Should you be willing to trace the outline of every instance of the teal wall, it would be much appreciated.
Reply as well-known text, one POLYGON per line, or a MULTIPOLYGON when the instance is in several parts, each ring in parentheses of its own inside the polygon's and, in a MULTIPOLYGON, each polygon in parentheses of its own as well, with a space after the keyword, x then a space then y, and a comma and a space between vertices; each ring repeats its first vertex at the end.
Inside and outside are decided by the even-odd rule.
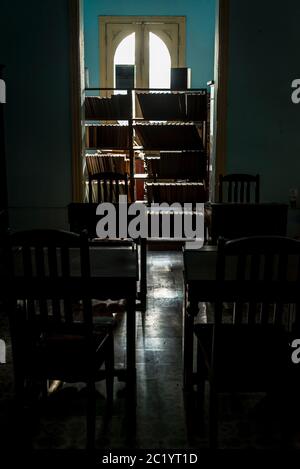
POLYGON ((288 202, 289 188, 297 188, 300 192, 300 106, 291 104, 291 83, 294 78, 300 78, 299 50, 300 38, 299 20, 300 16, 300 0, 287 0, 284 4, 270 0, 231 0, 230 15, 229 74, 227 172, 248 172, 261 174, 262 199, 266 201, 277 201, 288 202))
POLYGON ((13 228, 44 227, 67 227, 66 206, 71 200, 71 140, 69 31, 68 0, 29 0, 16 3, 9 0, 1 0, 0 15, 0 62, 6 65, 5 76, 7 87, 7 103, 5 107, 7 151, 7 167, 9 192, 10 220, 13 228))
POLYGON ((91 0, 84 0, 85 55, 86 65, 89 69, 91 87, 99 87, 99 44, 98 17, 101 15, 115 15, 119 16, 126 15, 163 15, 186 16, 186 65, 192 68, 192 87, 206 87, 207 81, 212 80, 214 71, 214 45, 215 23, 215 0, 154 0, 150 1, 134 0, 91 0))
MULTIPOLYGON (((2 0, 0 19, 0 61, 6 65, 7 101, 5 107, 7 134, 7 157, 10 211, 12 226, 16 228, 39 226, 67 227, 66 208, 71 199, 71 136, 69 34, 68 0, 30 0, 18 3, 18 9, 10 0, 2 0)), ((285 7, 270 0, 263 2, 256 0, 231 0, 230 19, 227 171, 243 171, 262 174, 262 199, 268 201, 287 201, 289 188, 300 188, 300 107, 291 103, 291 83, 294 78, 300 78, 299 54, 300 32, 298 21, 300 17, 300 2, 296 0, 287 0, 285 7)), ((85 13, 86 62, 90 69, 91 85, 98 85, 98 15, 128 14, 145 15, 187 15, 187 64, 192 68, 193 86, 204 86, 213 76, 214 0, 176 1, 171 2, 154 0, 141 6, 141 2, 112 2, 96 0, 85 0, 85 13)))

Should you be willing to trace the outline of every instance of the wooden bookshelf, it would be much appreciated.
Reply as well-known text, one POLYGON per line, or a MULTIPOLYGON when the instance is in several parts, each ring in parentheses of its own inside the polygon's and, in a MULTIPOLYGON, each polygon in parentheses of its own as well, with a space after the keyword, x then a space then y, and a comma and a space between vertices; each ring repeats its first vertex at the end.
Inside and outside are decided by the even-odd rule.
POLYGON ((126 94, 112 94, 115 89, 97 89, 93 88, 85 91, 95 91, 106 96, 87 96, 85 101, 86 127, 86 170, 88 175, 101 171, 126 172, 129 176, 131 192, 131 200, 142 199, 149 202, 204 202, 208 200, 209 166, 209 141, 208 136, 209 96, 206 89, 191 89, 182 91, 141 89, 127 90, 126 94))

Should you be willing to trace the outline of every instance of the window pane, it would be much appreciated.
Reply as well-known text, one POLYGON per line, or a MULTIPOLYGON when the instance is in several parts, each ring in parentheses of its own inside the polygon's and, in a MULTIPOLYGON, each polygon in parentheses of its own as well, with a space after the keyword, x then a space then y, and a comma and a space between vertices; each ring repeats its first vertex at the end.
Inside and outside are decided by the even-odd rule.
POLYGON ((135 63, 135 34, 133 31, 133 33, 124 38, 117 47, 114 58, 114 86, 116 86, 115 66, 118 65, 134 65, 135 63))
POLYGON ((170 79, 171 59, 169 51, 165 43, 158 36, 151 32, 149 34, 149 88, 170 88, 170 79))

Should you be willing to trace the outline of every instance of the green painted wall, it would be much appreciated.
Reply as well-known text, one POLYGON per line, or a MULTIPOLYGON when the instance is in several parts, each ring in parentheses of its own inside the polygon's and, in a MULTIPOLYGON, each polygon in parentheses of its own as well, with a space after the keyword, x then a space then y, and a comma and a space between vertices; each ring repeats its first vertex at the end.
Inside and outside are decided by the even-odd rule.
POLYGON ((267 201, 277 201, 288 202, 289 188, 296 188, 300 191, 300 106, 291 103, 291 83, 294 78, 300 78, 299 50, 300 38, 299 20, 300 16, 300 2, 296 0, 287 0, 284 4, 270 0, 231 0, 230 12, 229 74, 227 172, 248 172, 261 174, 262 200, 267 201))
POLYGON ((29 0, 17 4, 8 0, 2 0, 0 16, 0 62, 6 65, 5 77, 7 86, 7 103, 5 107, 7 151, 7 167, 9 192, 10 220, 13 228, 25 228, 39 226, 67 227, 66 206, 71 200, 71 134, 69 33, 68 0, 45 0, 41 1, 29 0))

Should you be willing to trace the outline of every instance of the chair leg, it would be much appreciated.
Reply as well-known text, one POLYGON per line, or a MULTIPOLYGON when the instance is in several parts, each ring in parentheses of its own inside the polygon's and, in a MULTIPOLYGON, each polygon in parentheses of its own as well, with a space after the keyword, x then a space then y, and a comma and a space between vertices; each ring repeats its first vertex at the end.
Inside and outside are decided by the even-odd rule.
POLYGON ((218 403, 217 394, 212 383, 210 383, 209 409, 209 445, 210 449, 216 449, 218 446, 218 403))
POLYGON ((96 405, 95 398, 96 394, 95 389, 95 384, 94 380, 90 380, 87 384, 87 389, 88 393, 87 400, 87 442, 86 444, 87 450, 91 451, 94 450, 95 444, 95 432, 96 410, 96 405))
POLYGON ((201 415, 203 415, 205 406, 204 404, 205 402, 205 380, 201 379, 197 382, 197 399, 199 411, 201 415))
POLYGON ((41 392, 42 400, 46 400, 48 396, 49 384, 48 380, 46 379, 44 380, 42 380, 41 385, 41 392))
POLYGON ((205 371, 203 365, 203 359, 200 346, 198 340, 197 345, 197 398, 201 412, 204 412, 205 389, 205 380, 204 375, 205 371))
POLYGON ((15 395, 17 403, 20 407, 23 407, 25 404, 25 376, 23 376, 20 372, 20 374, 15 373, 15 395))
POLYGON ((113 404, 114 382, 114 341, 113 334, 111 333, 108 340, 105 360, 106 380, 106 389, 108 405, 110 406, 113 404))

